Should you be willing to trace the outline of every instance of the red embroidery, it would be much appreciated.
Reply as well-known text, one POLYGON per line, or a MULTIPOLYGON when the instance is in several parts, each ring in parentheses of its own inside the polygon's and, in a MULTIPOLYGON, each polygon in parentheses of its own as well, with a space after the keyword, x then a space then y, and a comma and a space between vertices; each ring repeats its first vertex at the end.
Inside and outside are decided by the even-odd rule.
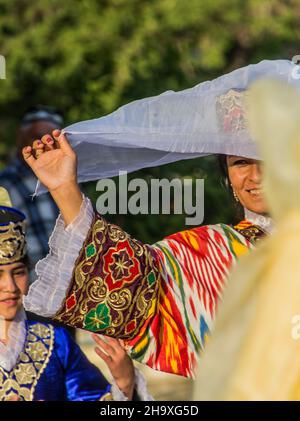
POLYGON ((140 276, 141 272, 139 261, 136 259, 134 251, 130 245, 128 241, 120 241, 115 247, 111 247, 108 251, 104 257, 104 264, 103 269, 106 274, 105 279, 105 283, 110 291, 123 287, 125 284, 132 283, 140 276))
POLYGON ((72 294, 66 301, 66 307, 69 312, 72 308, 74 308, 77 303, 77 301, 75 295, 76 294, 72 294))
POLYGON ((136 327, 136 321, 134 320, 130 322, 126 325, 126 330, 125 328, 126 333, 131 333, 136 327))

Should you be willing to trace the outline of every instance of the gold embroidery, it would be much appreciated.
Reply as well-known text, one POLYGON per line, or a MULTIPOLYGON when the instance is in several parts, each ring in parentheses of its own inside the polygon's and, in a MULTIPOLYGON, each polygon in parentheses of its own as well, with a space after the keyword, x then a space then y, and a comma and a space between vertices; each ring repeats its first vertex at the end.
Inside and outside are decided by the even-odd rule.
POLYGON ((55 319, 69 325, 103 333, 110 336, 115 336, 125 339, 133 338, 137 333, 148 317, 154 301, 156 301, 159 275, 159 271, 148 247, 131 237, 116 225, 109 224, 98 216, 95 220, 76 263, 66 300, 63 306, 55 315, 55 319), (150 273, 157 282, 148 281, 150 273))
POLYGON ((91 281, 87 286, 87 292, 91 299, 95 302, 102 302, 105 298, 107 295, 108 290, 106 285, 101 277, 94 277, 91 281))
POLYGON ((32 357, 34 361, 44 361, 44 360, 47 355, 48 350, 47 349, 43 343, 39 342, 34 342, 36 343, 32 343, 31 348, 31 357, 32 357))
POLYGON ((263 229, 256 225, 243 226, 242 222, 234 227, 237 231, 241 234, 249 241, 254 244, 255 243, 260 240, 266 236, 266 232, 263 229))
POLYGON ((20 384, 28 384, 32 383, 33 380, 36 373, 36 371, 33 365, 34 364, 30 364, 22 363, 24 364, 19 364, 17 369, 15 370, 15 374, 17 382, 20 384))
POLYGON ((35 342, 37 339, 37 337, 31 334, 28 334, 27 339, 32 342, 35 342))
POLYGON ((0 264, 9 264, 21 260, 24 256, 26 252, 25 243, 26 245, 24 234, 26 225, 24 221, 14 224, 10 224, 4 227, 5 228, 1 227, 0 253, 0 264), (3 231, 6 230, 6 232, 3 231))
POLYGON ((22 352, 19 357, 19 360, 15 367, 9 372, 0 367, 0 401, 8 400, 14 395, 18 395, 22 401, 32 401, 34 393, 37 383, 46 367, 52 354, 54 343, 54 330, 52 326, 38 323, 33 325, 29 326, 25 344, 22 352))
MULTIPOLYGON (((29 362, 30 360, 28 355, 23 352, 22 351, 19 357, 19 360, 23 362, 29 362)), ((28 336, 27 339, 28 341, 28 336)))

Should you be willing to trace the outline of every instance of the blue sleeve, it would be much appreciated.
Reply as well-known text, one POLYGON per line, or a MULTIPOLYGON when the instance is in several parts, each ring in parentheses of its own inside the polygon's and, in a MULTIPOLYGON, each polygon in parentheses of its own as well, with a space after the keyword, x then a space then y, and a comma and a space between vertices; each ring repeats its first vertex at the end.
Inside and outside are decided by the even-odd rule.
POLYGON ((55 346, 57 354, 63 368, 65 376, 65 383, 67 398, 68 401, 94 401, 99 400, 102 396, 110 391, 110 385, 106 379, 98 369, 90 362, 70 335, 65 329, 60 327, 55 329, 55 346))

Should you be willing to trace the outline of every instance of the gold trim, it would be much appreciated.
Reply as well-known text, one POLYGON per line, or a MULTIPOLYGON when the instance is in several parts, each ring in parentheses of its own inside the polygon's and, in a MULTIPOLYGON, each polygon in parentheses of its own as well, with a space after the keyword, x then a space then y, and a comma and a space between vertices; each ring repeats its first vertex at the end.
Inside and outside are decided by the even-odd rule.
POLYGON ((55 332, 53 326, 37 323, 28 327, 27 335, 23 350, 15 367, 9 372, 0 367, 0 401, 8 400, 13 395, 18 394, 22 400, 28 401, 32 401, 37 384, 40 378, 48 364, 52 354, 54 345, 55 332))
POLYGON ((16 262, 20 260, 25 256, 26 252, 26 243, 25 236, 26 224, 26 220, 15 223, 11 223, 6 225, 0 225, 0 265, 10 264, 16 262))
POLYGON ((239 224, 233 228, 237 231, 253 244, 254 244, 264 238, 267 234, 262 228, 258 226, 253 224, 245 227, 240 227, 239 225, 241 224, 239 224))

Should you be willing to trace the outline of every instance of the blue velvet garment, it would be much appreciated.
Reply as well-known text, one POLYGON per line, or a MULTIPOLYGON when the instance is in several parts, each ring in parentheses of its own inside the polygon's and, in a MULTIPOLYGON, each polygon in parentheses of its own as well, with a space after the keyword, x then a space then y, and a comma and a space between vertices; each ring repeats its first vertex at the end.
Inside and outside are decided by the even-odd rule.
POLYGON ((27 321, 27 337, 23 350, 16 365, 11 371, 7 372, 1 368, 0 377, 0 400, 4 400, 12 394, 17 393, 22 400, 66 401, 93 401, 98 400, 105 394, 110 392, 110 385, 98 369, 88 361, 86 357, 67 331, 60 327, 53 327, 52 325, 38 322, 27 321), (9 378, 11 382, 5 382, 9 378))

